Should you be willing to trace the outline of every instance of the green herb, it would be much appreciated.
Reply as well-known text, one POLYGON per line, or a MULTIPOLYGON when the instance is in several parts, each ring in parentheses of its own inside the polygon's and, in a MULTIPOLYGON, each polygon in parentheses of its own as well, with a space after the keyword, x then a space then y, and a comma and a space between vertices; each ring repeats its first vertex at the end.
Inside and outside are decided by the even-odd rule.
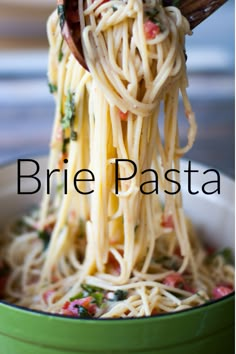
POLYGON ((67 148, 66 148, 68 143, 70 142, 70 138, 64 138, 63 141, 62 148, 62 152, 65 153, 66 153, 67 148))
POLYGON ((104 290, 98 287, 93 286, 86 284, 81 284, 81 288, 88 294, 86 295, 91 295, 93 293, 99 291, 97 292, 101 292, 104 290))
POLYGON ((61 30, 64 26, 65 20, 65 12, 64 5, 58 5, 57 8, 59 19, 61 30))
POLYGON ((92 296, 94 300, 91 302, 94 303, 99 307, 102 305, 104 297, 104 294, 100 292, 94 292, 96 293, 92 293, 91 296, 92 296))
POLYGON ((78 308, 78 314, 80 318, 90 318, 92 317, 90 313, 89 313, 87 309, 80 305, 75 305, 76 308, 78 308))
POLYGON ((57 85, 53 84, 49 82, 48 85, 50 93, 53 93, 57 92, 57 85))
POLYGON ((117 7, 116 6, 112 6, 112 8, 114 12, 117 11, 117 7))
POLYGON ((62 39, 61 42, 58 55, 58 61, 61 62, 63 58, 64 55, 62 49, 64 41, 64 39, 62 39))
POLYGON ((79 292, 79 293, 69 299, 70 302, 71 300, 71 302, 75 300, 83 298, 84 296, 83 292, 79 292))
POLYGON ((51 234, 47 231, 45 230, 41 230, 43 231, 38 231, 38 237, 43 241, 44 249, 44 250, 47 249, 50 239, 51 234))
POLYGON ((121 301, 127 299, 128 293, 127 291, 119 290, 118 290, 114 292, 114 297, 113 301, 121 301))
POLYGON ((154 16, 155 17, 159 12, 159 10, 155 8, 151 8, 145 11, 146 16, 148 16, 150 20, 152 20, 154 16))
POLYGON ((62 119, 61 124, 63 129, 65 129, 71 126, 72 126, 74 118, 75 112, 75 107, 74 102, 73 95, 69 90, 66 98, 65 107, 65 113, 63 118, 62 119))
POLYGON ((93 301, 92 302, 96 304, 99 308, 102 305, 104 297, 104 290, 100 288, 93 286, 85 284, 82 284, 81 287, 83 290, 83 297, 91 296, 93 299, 93 301))
POLYGON ((180 260, 176 257, 175 256, 169 257, 164 255, 162 256, 161 256, 155 260, 157 264, 158 263, 159 263, 166 268, 169 269, 177 271, 179 268, 181 264, 180 265, 180 260))
POLYGON ((104 294, 102 292, 98 292, 98 291, 93 292, 92 289, 87 289, 86 291, 82 292, 82 291, 77 294, 69 299, 71 301, 73 301, 79 299, 86 298, 88 295, 92 297, 93 298, 92 303, 95 303, 99 308, 102 305, 104 297, 104 294))
POLYGON ((226 264, 230 264, 233 263, 233 257, 232 250, 229 248, 225 248, 212 254, 208 256, 207 257, 207 262, 212 262, 216 256, 222 256, 226 264))
POLYGON ((78 132, 72 131, 71 134, 71 139, 72 141, 76 141, 78 136, 77 133, 78 132))

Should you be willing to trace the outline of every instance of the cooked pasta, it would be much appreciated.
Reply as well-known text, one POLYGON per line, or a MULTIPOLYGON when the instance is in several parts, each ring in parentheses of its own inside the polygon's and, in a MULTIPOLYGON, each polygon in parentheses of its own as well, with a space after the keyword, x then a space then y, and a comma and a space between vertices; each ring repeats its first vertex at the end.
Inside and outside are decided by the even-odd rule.
POLYGON ((181 193, 172 193, 176 187, 165 178, 165 171, 171 170, 171 179, 177 181, 180 159, 193 145, 197 130, 194 116, 186 91, 188 85, 185 60, 185 35, 191 34, 188 22, 176 7, 164 7, 156 0, 145 1, 137 0, 87 0, 87 8, 83 10, 83 1, 79 0, 80 19, 84 55, 89 71, 80 66, 62 38, 58 15, 56 11, 50 16, 48 23, 49 53, 49 74, 50 88, 55 97, 56 107, 49 160, 49 170, 59 169, 53 178, 54 193, 45 193, 40 208, 23 217, 20 227, 10 226, 6 233, 8 241, 2 248, 1 257, 10 269, 5 294, 7 300, 19 305, 48 312, 81 317, 138 317, 187 309, 211 300, 217 286, 226 289, 224 295, 232 291, 234 271, 221 254, 210 257, 195 232, 183 209, 181 193), (181 95, 189 127, 186 146, 180 146, 178 130, 178 109, 179 95, 181 95), (162 111, 164 115, 164 129, 160 122, 162 111), (158 188, 153 181, 158 174, 158 188), (130 178, 134 172, 134 165, 137 169, 136 174, 130 178), (75 191, 74 183, 77 170, 76 187, 75 191), (65 192, 65 177, 68 187, 65 192))

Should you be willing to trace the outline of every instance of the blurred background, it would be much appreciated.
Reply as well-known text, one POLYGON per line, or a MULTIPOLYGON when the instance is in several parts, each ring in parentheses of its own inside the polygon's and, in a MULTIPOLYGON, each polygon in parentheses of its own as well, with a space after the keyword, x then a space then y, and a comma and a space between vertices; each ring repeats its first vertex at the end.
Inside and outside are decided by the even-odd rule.
MULTIPOLYGON (((56 0, 0 0, 0 164, 25 156, 31 157, 35 154, 42 154, 47 153, 54 112, 54 103, 47 86, 47 52, 48 46, 46 32, 46 20, 51 11, 55 8, 56 0)), ((197 140, 192 150, 188 153, 187 158, 212 166, 231 176, 234 175, 234 62, 234 46, 235 42, 234 33, 234 0, 229 0, 224 6, 198 27, 194 31, 193 35, 187 39, 188 67, 190 87, 188 92, 196 115, 199 128, 197 140)), ((182 143, 184 143, 185 128, 180 129, 182 143)))

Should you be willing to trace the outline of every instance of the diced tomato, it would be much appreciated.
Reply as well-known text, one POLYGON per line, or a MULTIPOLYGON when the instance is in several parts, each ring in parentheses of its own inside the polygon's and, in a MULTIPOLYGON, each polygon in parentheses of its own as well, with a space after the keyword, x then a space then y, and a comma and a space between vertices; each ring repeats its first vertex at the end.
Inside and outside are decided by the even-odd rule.
POLYGON ((184 283, 184 287, 183 285, 184 290, 185 290, 193 294, 196 293, 196 289, 195 289, 188 284, 184 283))
POLYGON ((120 109, 119 111, 119 115, 121 120, 123 121, 127 121, 128 115, 128 111, 126 112, 122 112, 120 109))
MULTIPOLYGON (((95 8, 97 8, 103 4, 111 0, 104 0, 95 8)), ((92 0, 92 2, 95 2, 95 0, 92 0)))
POLYGON ((144 31, 146 39, 154 39, 160 32, 160 27, 156 24, 153 22, 149 20, 144 23, 144 31))
POLYGON ((96 305, 92 303, 93 299, 91 296, 89 296, 81 299, 77 299, 71 302, 68 301, 63 305, 62 310, 63 314, 66 315, 77 317, 78 315, 78 310, 77 306, 81 306, 85 308, 91 315, 95 314, 96 310, 96 305))
POLYGON ((157 309, 154 308, 151 313, 151 316, 155 315, 159 314, 158 313, 157 309))
POLYGON ((174 251, 174 254, 179 257, 182 257, 181 252, 181 250, 179 246, 177 246, 174 251))
POLYGON ((62 308, 63 310, 67 310, 71 302, 70 301, 66 301, 62 308))
POLYGON ((53 290, 49 290, 45 292, 44 292, 42 296, 44 301, 45 301, 46 304, 48 304, 48 301, 50 297, 54 294, 54 291, 53 290))
POLYGON ((58 167, 61 171, 63 168, 64 164, 64 160, 67 159, 68 155, 67 153, 62 153, 59 159, 58 163, 58 167))
POLYGON ((164 279, 163 284, 164 284, 168 286, 179 288, 184 288, 184 279, 181 274, 180 274, 176 272, 170 274, 164 279))
POLYGON ((229 294, 233 291, 233 287, 230 285, 218 285, 220 286, 216 286, 213 290, 212 293, 213 299, 218 299, 225 296, 229 294))
POLYGON ((161 225, 163 228, 167 228, 174 229, 174 224, 172 214, 168 214, 168 215, 165 214, 162 216, 161 225))
MULTIPOLYGON (((120 265, 119 263, 111 252, 110 251, 108 257, 107 270, 110 274, 111 273, 115 275, 120 275, 121 272, 120 265)), ((120 250, 119 252, 122 256, 123 255, 123 251, 120 250)))
POLYGON ((211 255, 215 253, 216 251, 217 250, 213 247, 208 245, 207 247, 206 245, 206 250, 209 256, 210 255, 211 255))

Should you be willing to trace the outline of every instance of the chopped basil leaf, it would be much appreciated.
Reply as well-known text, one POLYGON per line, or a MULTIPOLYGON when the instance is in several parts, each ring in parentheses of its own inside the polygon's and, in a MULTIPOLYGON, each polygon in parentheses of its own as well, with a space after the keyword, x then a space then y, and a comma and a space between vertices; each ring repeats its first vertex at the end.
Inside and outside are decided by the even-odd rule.
POLYGON ((127 299, 128 293, 127 291, 119 290, 117 290, 116 292, 115 290, 114 297, 113 301, 121 301, 127 299))
POLYGON ((83 292, 79 292, 79 293, 69 299, 71 302, 75 300, 83 298, 84 296, 83 292))
POLYGON ((78 314, 80 318, 90 318, 92 317, 90 313, 89 313, 87 309, 80 305, 75 305, 76 308, 78 308, 78 314))
POLYGON ((94 292, 96 293, 92 293, 91 296, 92 296, 94 300, 92 302, 96 304, 99 308, 102 305, 104 297, 104 294, 100 292, 94 292))
POLYGON ((65 153, 66 153, 66 148, 67 144, 71 141, 70 140, 69 138, 65 138, 63 139, 62 152, 65 153))
POLYGON ((218 255, 221 255, 224 259, 226 263, 233 263, 233 259, 232 250, 230 248, 226 248, 218 252, 218 255))
POLYGON ((159 10, 155 8, 151 8, 145 11, 146 16, 147 16, 151 19, 157 15, 159 11, 159 10))
POLYGON ((77 137, 77 132, 73 131, 71 133, 71 139, 72 141, 76 141, 78 136, 77 137))
POLYGON ((168 269, 177 271, 181 265, 181 262, 177 256, 168 257, 168 256, 163 255, 156 259, 155 261, 160 264, 164 267, 168 269))
POLYGON ((73 97, 73 95, 69 90, 66 98, 65 107, 65 112, 64 117, 63 117, 61 122, 63 130, 71 126, 72 125, 75 113, 75 107, 73 97))
POLYGON ((48 85, 50 93, 53 93, 57 92, 57 85, 53 84, 49 82, 48 85))
POLYGON ((64 41, 64 39, 62 39, 61 42, 58 55, 58 61, 61 62, 63 58, 64 55, 62 49, 64 41))
POLYGON ((229 248, 225 248, 212 254, 208 256, 207 257, 207 262, 211 262, 213 261, 215 257, 220 256, 222 256, 226 264, 230 264, 233 263, 233 259, 232 250, 229 248))
POLYGON ((104 290, 98 287, 93 286, 86 284, 81 284, 81 288, 85 291, 86 291, 88 295, 90 295, 95 292, 99 291, 100 292, 104 290))
POLYGON ((58 5, 57 8, 57 10, 59 18, 60 25, 61 29, 63 28, 65 21, 65 14, 64 5, 58 5))
POLYGON ((50 239, 51 234, 45 230, 41 230, 43 231, 38 231, 38 237, 43 241, 44 249, 45 250, 47 249, 50 239))
POLYGON ((112 8, 114 12, 117 11, 117 7, 116 6, 112 6, 112 8))

